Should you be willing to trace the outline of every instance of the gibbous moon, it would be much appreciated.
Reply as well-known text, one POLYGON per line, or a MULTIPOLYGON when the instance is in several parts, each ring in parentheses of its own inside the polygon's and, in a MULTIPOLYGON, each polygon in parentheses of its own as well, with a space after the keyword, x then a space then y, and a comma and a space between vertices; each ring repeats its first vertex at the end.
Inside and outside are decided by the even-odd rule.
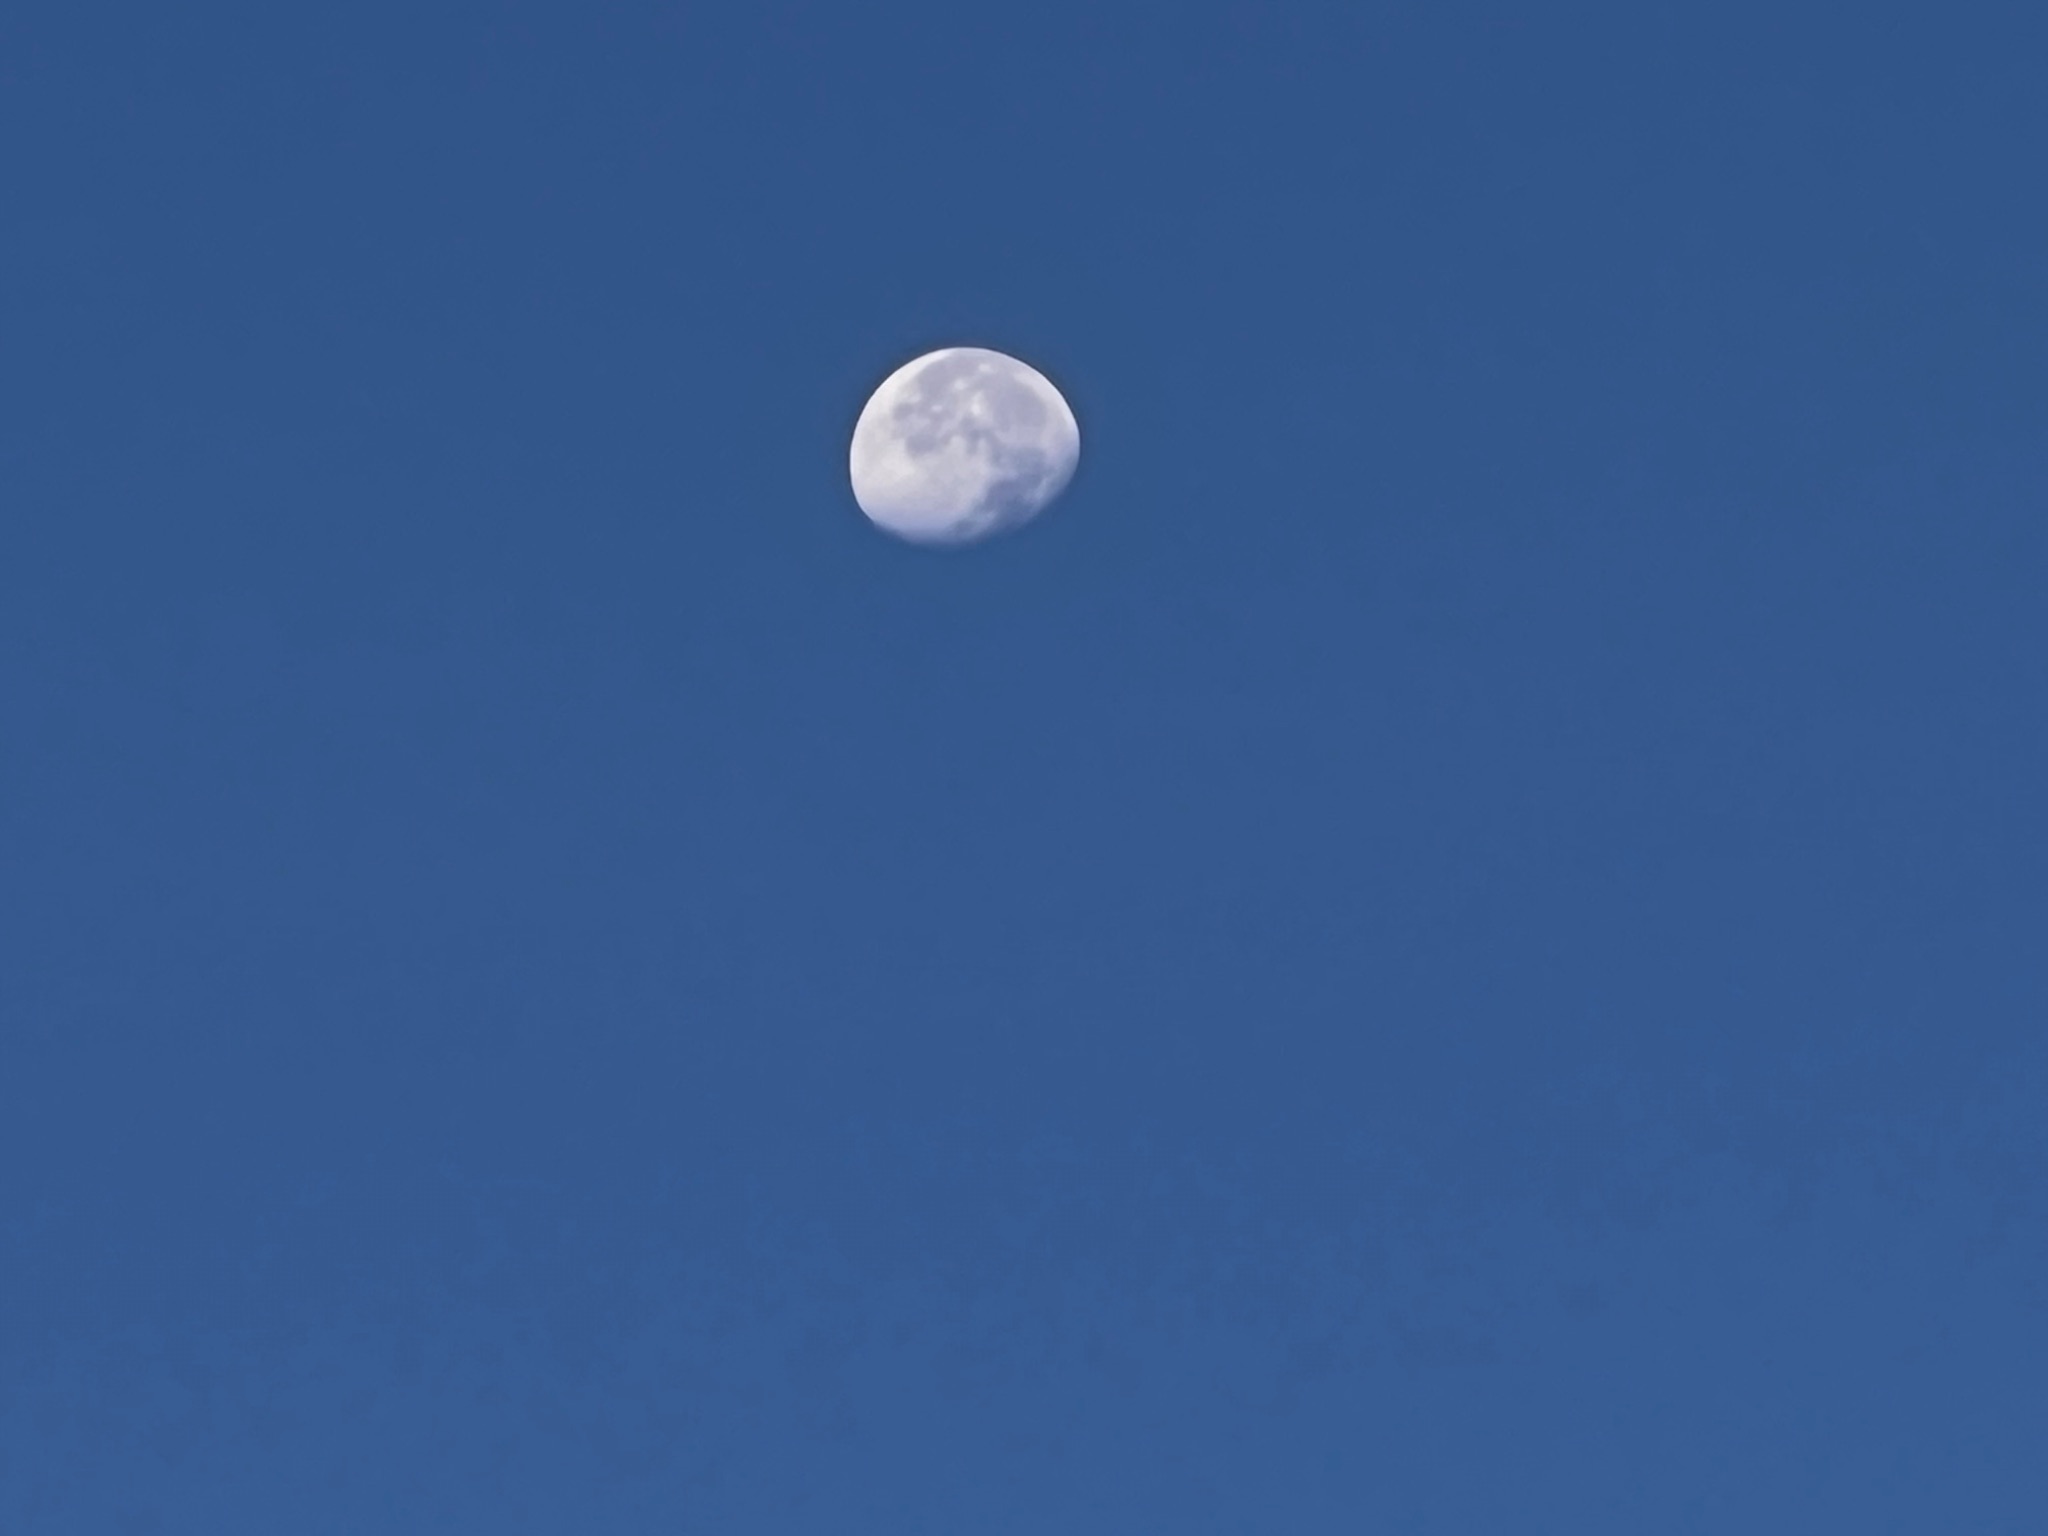
POLYGON ((855 498, 869 519, 887 532, 918 544, 963 546, 1020 526, 1040 513, 1068 484, 1079 460, 1079 430, 1072 412, 1056 388, 1035 369, 1002 353, 972 346, 931 352, 899 368, 878 387, 857 420, 850 451, 850 476, 855 498))

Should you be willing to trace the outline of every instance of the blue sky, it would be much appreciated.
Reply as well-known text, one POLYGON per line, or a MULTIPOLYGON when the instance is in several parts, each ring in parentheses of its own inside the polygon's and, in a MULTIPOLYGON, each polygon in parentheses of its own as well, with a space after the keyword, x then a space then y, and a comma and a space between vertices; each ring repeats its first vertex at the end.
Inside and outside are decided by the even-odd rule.
POLYGON ((2048 817, 2048 304, 2038 6, 938 5, 382 5, 14 5, 0 27, 0 1530, 30 1532, 2021 1532, 2048 1508, 2048 817), (867 392, 905 358, 950 343, 1001 347, 1047 370, 1082 420, 1084 463, 1063 501, 1015 538, 943 555, 875 535, 845 487, 846 438, 867 392))

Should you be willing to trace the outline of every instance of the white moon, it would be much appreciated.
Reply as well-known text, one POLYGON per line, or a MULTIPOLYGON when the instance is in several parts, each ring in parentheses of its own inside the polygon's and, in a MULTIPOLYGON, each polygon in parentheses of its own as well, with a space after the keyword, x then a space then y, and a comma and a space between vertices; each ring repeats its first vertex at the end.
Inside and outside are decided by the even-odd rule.
POLYGON ((1019 526, 1039 514, 1069 483, 1079 459, 1079 431, 1074 415, 1056 388, 1035 369, 998 351, 960 346, 929 353, 897 369, 876 390, 857 420, 850 451, 850 477, 856 501, 877 526, 905 540, 932 545, 964 545, 1019 526))

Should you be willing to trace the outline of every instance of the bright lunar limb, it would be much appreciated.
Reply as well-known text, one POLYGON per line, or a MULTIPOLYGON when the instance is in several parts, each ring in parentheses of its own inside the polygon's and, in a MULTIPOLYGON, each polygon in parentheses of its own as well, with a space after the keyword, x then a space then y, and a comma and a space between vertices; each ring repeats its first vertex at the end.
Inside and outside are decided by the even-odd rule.
POLYGON ((930 545, 964 545, 1022 525, 1043 510, 1069 483, 1079 459, 1079 430, 1066 401, 1043 375, 1013 357, 983 348, 957 347, 925 354, 895 371, 876 390, 857 420, 850 451, 850 477, 857 502, 875 525, 906 540, 930 545))

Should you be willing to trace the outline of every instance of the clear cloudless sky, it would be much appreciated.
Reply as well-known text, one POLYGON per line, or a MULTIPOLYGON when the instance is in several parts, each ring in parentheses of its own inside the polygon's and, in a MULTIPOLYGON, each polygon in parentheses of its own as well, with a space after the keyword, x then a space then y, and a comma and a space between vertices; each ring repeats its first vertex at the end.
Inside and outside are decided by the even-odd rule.
POLYGON ((1952 5, 1355 3, 358 3, 343 6, 14 2, 0 11, 0 1530, 12 1534, 543 1533, 2036 1533, 2048 1518, 2048 531, 2048 12, 2035 0, 1952 5), (909 356, 948 343, 1010 350, 1056 380, 1082 420, 1083 465, 1065 499, 1018 537, 942 555, 879 537, 850 500, 844 452, 867 391, 909 356))

